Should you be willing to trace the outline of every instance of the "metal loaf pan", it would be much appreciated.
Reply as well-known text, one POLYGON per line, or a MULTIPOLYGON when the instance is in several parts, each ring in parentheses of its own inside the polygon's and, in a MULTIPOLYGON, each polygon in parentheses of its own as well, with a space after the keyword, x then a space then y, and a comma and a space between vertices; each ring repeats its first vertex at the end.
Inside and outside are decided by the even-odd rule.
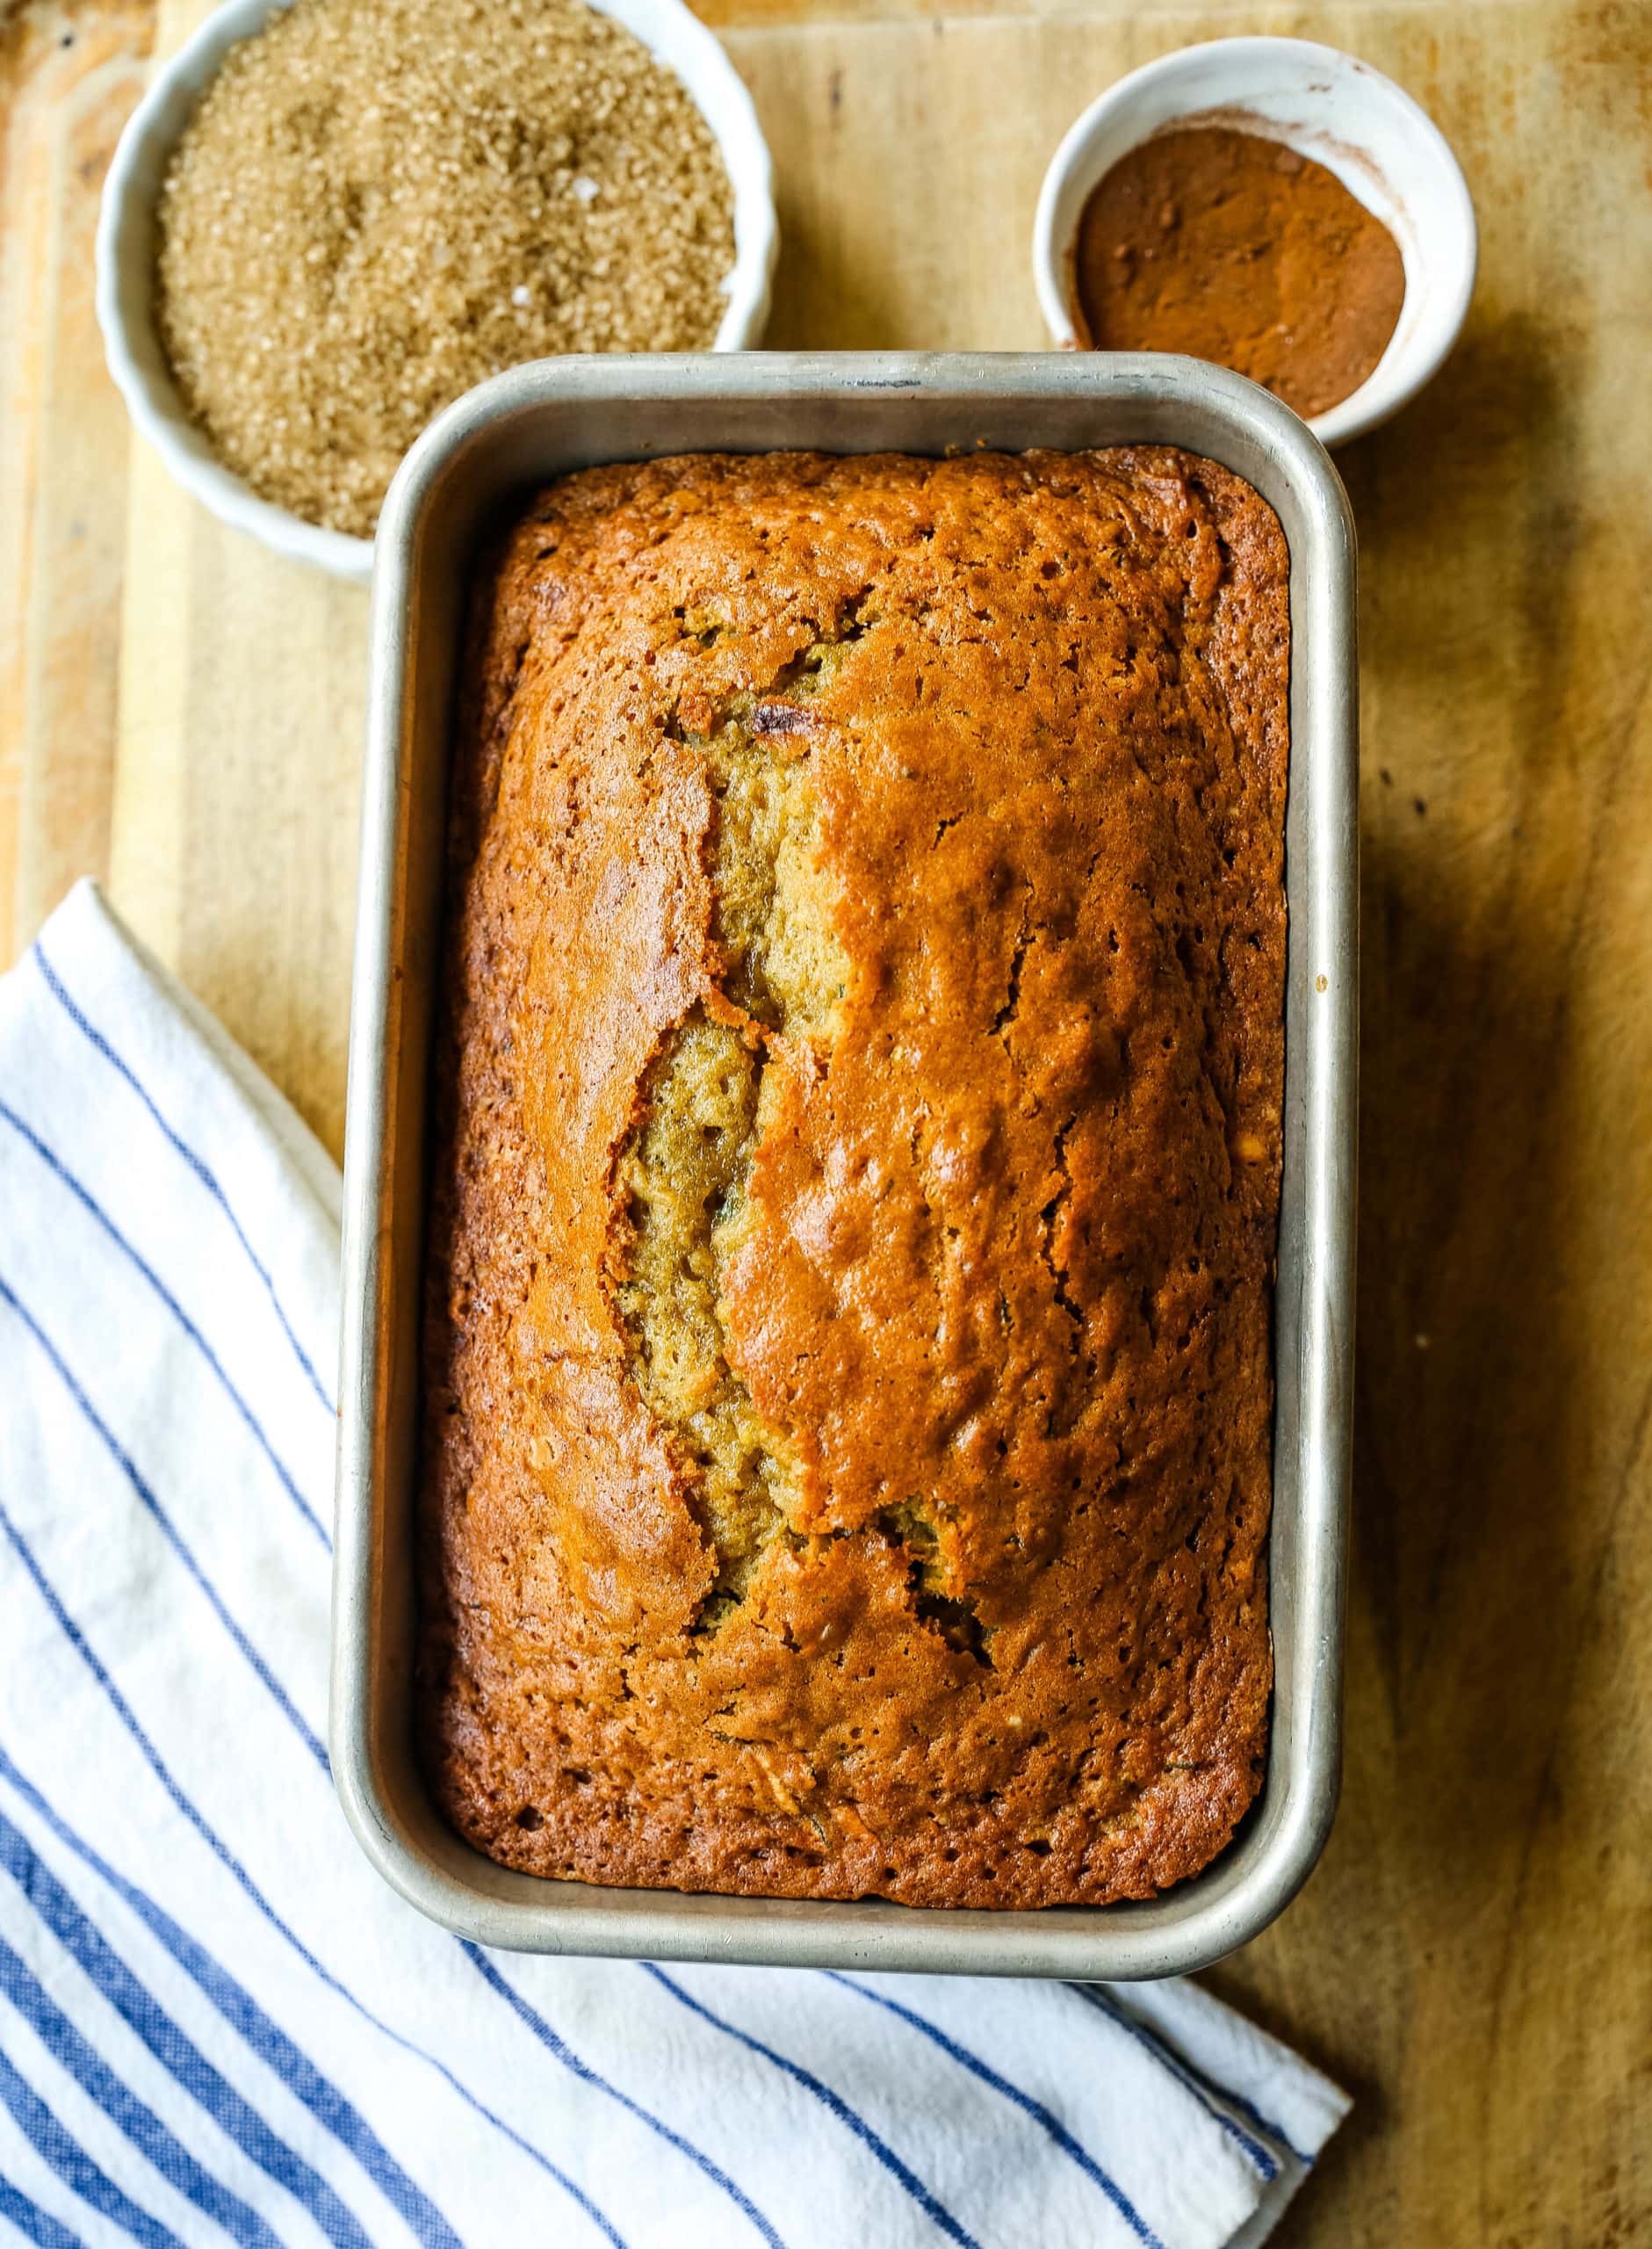
POLYGON ((404 1897, 448 1927, 488 1945, 530 1950, 881 1970, 1108 1978, 1151 1978, 1199 1968, 1253 1936, 1281 1910, 1311 1869, 1332 1820, 1337 1790, 1351 1400, 1357 997, 1356 692, 1353 533, 1345 495, 1326 454, 1295 415, 1243 379, 1188 359, 1143 355, 754 355, 559 359, 511 370, 457 402, 417 444, 395 481, 379 532, 349 1088, 331 1738, 335 1781, 349 1821, 371 1860, 404 1897), (1148 1903, 1020 1913, 752 1898, 608 1888, 507 1871, 459 1841, 429 1800, 412 1743, 415 1482, 428 1059, 437 980, 446 778, 468 570, 481 524, 508 495, 574 466, 697 450, 1075 450, 1126 441, 1172 442, 1219 459, 1277 510, 1290 551, 1292 742, 1287 841, 1288 945, 1283 1185, 1275 1317, 1277 1385, 1270 1574, 1276 1684, 1265 1788, 1234 1844, 1208 1869, 1148 1903))

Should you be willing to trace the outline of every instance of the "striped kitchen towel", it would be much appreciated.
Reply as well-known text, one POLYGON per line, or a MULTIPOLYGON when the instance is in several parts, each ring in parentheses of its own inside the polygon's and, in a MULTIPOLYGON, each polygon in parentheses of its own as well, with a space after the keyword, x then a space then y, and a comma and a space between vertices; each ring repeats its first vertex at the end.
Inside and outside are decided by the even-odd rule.
POLYGON ((424 1922, 370 1871, 335 1804, 324 1746, 339 1180, 335 1167, 277 1092, 82 885, 0 987, 0 2229, 36 2244, 476 2244, 539 2241, 646 2249, 894 2249, 948 2240, 966 2249, 1204 2249, 1261 2241, 1346 2108, 1342 2094, 1298 2058, 1191 1985, 1086 1987, 557 1960, 487 1953, 424 1922))

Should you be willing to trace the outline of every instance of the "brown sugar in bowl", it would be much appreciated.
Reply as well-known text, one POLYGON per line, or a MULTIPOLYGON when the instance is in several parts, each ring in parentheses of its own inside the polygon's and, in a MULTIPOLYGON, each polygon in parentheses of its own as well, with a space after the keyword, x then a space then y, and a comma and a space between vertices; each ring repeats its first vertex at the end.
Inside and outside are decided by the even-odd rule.
MULTIPOLYGON (((96 309, 110 371, 137 432, 153 446, 173 479, 219 519, 250 534, 276 553, 349 581, 365 583, 373 573, 374 541, 313 522, 260 495, 222 459, 186 409, 158 333, 155 290, 157 206, 172 153, 228 53, 282 12, 285 0, 224 0, 176 52, 159 64, 119 142, 103 191, 96 252, 96 309)), ((751 98, 718 38, 679 0, 588 0, 588 5, 620 21, 683 84, 716 139, 733 190, 734 257, 713 351, 733 353, 756 345, 768 315, 778 242, 770 158, 751 98)))

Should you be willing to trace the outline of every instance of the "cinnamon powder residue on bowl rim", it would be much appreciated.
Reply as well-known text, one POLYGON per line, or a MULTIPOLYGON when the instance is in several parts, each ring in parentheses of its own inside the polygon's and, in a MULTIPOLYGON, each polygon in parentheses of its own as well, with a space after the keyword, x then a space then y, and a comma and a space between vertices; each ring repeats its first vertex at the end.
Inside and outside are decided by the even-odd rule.
POLYGON ((1374 372, 1397 324, 1406 289, 1398 242, 1328 168, 1273 138, 1215 123, 1172 127, 1128 151, 1093 189, 1081 214, 1073 255, 1076 307, 1084 339, 1098 349, 1179 351, 1232 368, 1265 386, 1305 417, 1323 413, 1348 396, 1374 372))

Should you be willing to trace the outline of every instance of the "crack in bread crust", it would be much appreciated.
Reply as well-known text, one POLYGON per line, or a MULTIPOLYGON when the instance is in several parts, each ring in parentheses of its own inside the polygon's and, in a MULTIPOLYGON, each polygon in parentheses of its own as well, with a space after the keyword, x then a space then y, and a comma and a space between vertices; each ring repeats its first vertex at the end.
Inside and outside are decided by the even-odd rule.
MULTIPOLYGON (((807 707, 780 698, 778 683, 761 697, 740 697, 711 734, 682 737, 704 762, 716 810, 711 869, 713 934, 724 958, 720 993, 737 1021, 709 1020, 703 1006, 670 1034, 643 1084, 640 1114, 619 1160, 610 1263, 624 1275, 613 1298, 630 1341, 633 1379, 669 1435, 716 1555, 716 1576, 696 1624, 706 1629, 727 1620, 798 1501, 802 1467, 795 1443, 757 1409, 734 1366, 721 1300, 725 1268, 743 1237, 747 1186, 760 1132, 763 1084, 773 1049, 796 1044, 829 1054, 833 1016, 846 992, 849 965, 833 927, 832 885, 820 866, 817 814, 806 756, 807 707)), ((804 676, 812 685, 827 652, 812 649, 804 676)))
POLYGON ((795 1447, 754 1408, 745 1385, 731 1367, 719 1299, 727 1237, 740 1202, 753 1146, 761 1064, 738 1030, 697 1016, 672 1035, 645 1084, 643 1116, 618 1165, 616 1260, 627 1276, 615 1289, 615 1305, 627 1333, 633 1379, 670 1438, 717 1558, 717 1574, 707 1601, 714 1618, 743 1595, 762 1554, 777 1535, 798 1475, 795 1447))
POLYGON ((436 1794, 460 1833, 504 1862, 543 1874, 692 1889, 1011 1906, 1149 1896, 1210 1861, 1255 1794, 1266 1740, 1271 1291, 1280 1137, 1288 614, 1285 545, 1265 503, 1225 470, 1168 449, 1064 457, 694 459, 581 473, 548 489, 509 535, 480 588, 455 772, 448 992, 440 1052, 426 1340, 421 1743, 436 1794))

